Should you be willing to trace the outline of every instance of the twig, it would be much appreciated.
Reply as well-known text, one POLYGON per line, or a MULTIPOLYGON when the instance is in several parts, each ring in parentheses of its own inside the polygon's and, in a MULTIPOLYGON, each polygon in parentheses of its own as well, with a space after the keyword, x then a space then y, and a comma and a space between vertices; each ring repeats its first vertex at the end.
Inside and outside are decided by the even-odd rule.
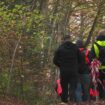
POLYGON ((12 58, 11 65, 9 72, 8 82, 7 87, 7 94, 9 92, 11 79, 12 75, 12 74, 14 63, 16 52, 19 45, 21 38, 21 34, 16 44, 13 54, 12 58))

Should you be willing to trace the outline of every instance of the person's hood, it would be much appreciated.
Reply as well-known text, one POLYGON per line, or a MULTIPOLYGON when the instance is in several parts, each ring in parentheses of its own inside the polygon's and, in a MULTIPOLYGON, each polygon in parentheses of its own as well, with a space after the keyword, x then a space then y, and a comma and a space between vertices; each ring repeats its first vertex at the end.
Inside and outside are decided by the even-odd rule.
POLYGON ((101 35, 97 36, 96 40, 99 41, 105 41, 105 35, 101 35))
POLYGON ((63 47, 68 48, 66 49, 71 49, 72 48, 74 44, 69 41, 67 41, 63 43, 62 46, 63 47))
POLYGON ((83 42, 80 38, 79 40, 77 40, 76 44, 78 48, 83 48, 84 47, 83 42))

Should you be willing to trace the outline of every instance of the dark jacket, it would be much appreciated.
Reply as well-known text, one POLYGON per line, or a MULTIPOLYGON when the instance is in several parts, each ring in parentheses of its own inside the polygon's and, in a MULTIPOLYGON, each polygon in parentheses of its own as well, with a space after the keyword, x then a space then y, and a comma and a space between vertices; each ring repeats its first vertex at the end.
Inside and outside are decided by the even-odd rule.
POLYGON ((55 53, 53 61, 55 65, 59 67, 61 72, 64 73, 62 72, 66 72, 70 74, 70 75, 74 75, 78 74, 79 61, 80 63, 81 61, 81 55, 79 50, 76 45, 68 41, 66 42, 65 42, 61 45, 60 46, 55 53))
MULTIPOLYGON (((84 45, 82 40, 80 39, 78 40, 77 40, 76 44, 78 48, 81 52, 81 57, 82 55, 81 59, 81 63, 79 65, 79 73, 82 74, 89 74, 90 71, 89 66, 89 62, 86 62, 86 51, 88 50, 84 48, 84 45)), ((88 55, 89 55, 89 54, 88 53, 88 55)), ((87 57, 88 57, 88 56, 87 55, 87 57)))
POLYGON ((79 66, 79 73, 82 74, 89 74, 90 72, 89 66, 89 62, 86 62, 86 51, 88 50, 83 48, 82 52, 81 50, 82 57, 81 61, 82 59, 82 61, 79 66))

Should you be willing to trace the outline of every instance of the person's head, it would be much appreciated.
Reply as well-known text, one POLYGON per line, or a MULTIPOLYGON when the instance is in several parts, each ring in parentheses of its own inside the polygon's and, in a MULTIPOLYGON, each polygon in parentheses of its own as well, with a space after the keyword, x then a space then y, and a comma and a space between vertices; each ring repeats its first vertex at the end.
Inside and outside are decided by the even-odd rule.
POLYGON ((100 31, 96 39, 98 42, 98 40, 101 41, 105 41, 105 29, 104 29, 100 31))
POLYGON ((70 35, 65 35, 62 39, 63 42, 70 41, 70 35))
POLYGON ((83 48, 84 47, 83 40, 82 39, 78 39, 76 42, 77 47, 79 48, 83 48))

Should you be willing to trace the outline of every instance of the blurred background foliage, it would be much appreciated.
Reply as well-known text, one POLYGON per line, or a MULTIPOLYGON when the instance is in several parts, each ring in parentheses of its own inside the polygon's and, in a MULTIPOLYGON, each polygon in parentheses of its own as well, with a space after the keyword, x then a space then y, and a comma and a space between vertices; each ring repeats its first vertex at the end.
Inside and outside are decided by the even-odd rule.
POLYGON ((84 42, 86 47, 89 47, 94 41, 97 35, 99 30, 105 28, 105 10, 104 12, 105 4, 105 0, 0 0, 0 96, 12 96, 22 100, 27 100, 28 103, 32 105, 41 104, 47 104, 49 105, 58 101, 59 101, 54 90, 54 86, 56 75, 56 68, 52 62, 53 55, 55 50, 61 42, 62 35, 63 36, 70 33, 71 37, 71 41, 75 42, 80 37, 84 42))

